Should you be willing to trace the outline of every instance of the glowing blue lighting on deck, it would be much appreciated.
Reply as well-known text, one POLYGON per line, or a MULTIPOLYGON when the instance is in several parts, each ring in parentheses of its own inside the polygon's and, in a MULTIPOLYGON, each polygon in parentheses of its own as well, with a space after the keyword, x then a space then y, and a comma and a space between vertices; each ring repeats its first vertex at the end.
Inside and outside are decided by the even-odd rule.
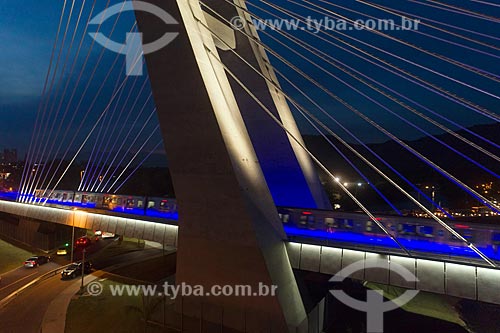
MULTIPOLYGON (((345 231, 340 231, 328 232, 324 230, 314 230, 295 228, 297 227, 284 226, 284 229, 288 236, 306 238, 317 240, 324 240, 342 243, 351 243, 384 248, 397 249, 398 247, 390 238, 384 235, 377 236, 375 235, 367 235, 345 231)), ((481 258, 467 246, 452 245, 444 243, 439 243, 429 240, 410 239, 402 237, 397 239, 407 250, 441 255, 443 254, 455 257, 460 257, 481 258)), ((486 248, 479 248, 483 253, 494 260, 500 260, 500 253, 495 253, 491 247, 486 248)))

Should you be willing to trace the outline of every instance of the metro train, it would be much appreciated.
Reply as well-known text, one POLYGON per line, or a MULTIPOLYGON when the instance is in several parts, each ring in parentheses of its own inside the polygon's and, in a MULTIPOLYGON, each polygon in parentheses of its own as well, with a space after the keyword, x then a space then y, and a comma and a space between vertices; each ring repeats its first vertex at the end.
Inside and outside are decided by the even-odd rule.
MULTIPOLYGON (((295 208, 278 207, 279 217, 288 233, 292 235, 295 231, 301 234, 309 234, 314 237, 321 237, 321 234, 328 235, 354 234, 365 237, 383 236, 384 232, 377 224, 362 213, 356 213, 322 210, 307 210, 295 208)), ((47 199, 48 191, 40 190, 35 190, 35 197, 39 199, 46 199, 49 204, 77 205, 82 207, 116 211, 139 215, 150 215, 177 219, 177 199, 167 198, 134 196, 60 190, 53 191, 47 199)), ((399 239, 411 241, 425 241, 437 244, 446 244, 452 246, 460 246, 464 243, 432 219, 389 215, 382 216, 378 215, 377 219, 391 234, 399 239)), ((469 241, 482 248, 490 248, 497 254, 500 243, 500 224, 470 222, 447 220, 446 223, 469 241)))
MULTIPOLYGON (((304 230, 311 234, 315 232, 336 233, 352 233, 367 236, 380 236, 385 233, 378 225, 364 214, 321 210, 307 210, 292 208, 278 208, 279 216, 283 224, 299 231, 304 230)), ((380 216, 376 218, 391 234, 399 239, 430 241, 437 244, 460 245, 464 243, 432 219, 400 216, 380 216)), ((497 252, 500 244, 500 224, 482 223, 447 220, 446 223, 466 239, 478 246, 484 248, 490 248, 497 252)))
POLYGON ((52 192, 41 189, 35 190, 35 198, 39 200, 47 199, 48 204, 78 205, 83 207, 115 211, 120 211, 145 215, 149 212, 156 212, 170 214, 177 214, 177 204, 176 200, 171 198, 134 196, 124 195, 120 195, 101 193, 83 192, 60 190, 55 190, 52 192), (50 194, 50 197, 46 197, 50 194))

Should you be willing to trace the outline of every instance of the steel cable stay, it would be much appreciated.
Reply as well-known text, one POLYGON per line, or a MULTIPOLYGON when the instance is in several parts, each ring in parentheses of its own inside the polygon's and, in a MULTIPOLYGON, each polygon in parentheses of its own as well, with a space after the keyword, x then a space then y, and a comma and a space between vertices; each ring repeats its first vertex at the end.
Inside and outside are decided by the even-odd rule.
MULTIPOLYGON (((114 104, 113 111, 107 113, 104 118, 99 127, 99 130, 94 141, 94 143, 85 168, 81 178, 80 183, 78 187, 79 192, 84 184, 88 178, 89 171, 93 169, 97 158, 95 155, 99 155, 99 150, 96 150, 99 144, 102 144, 102 142, 109 133, 109 126, 113 123, 113 119, 115 114, 117 104, 120 100, 122 95, 125 88, 120 91, 120 92, 114 104)), ((117 91, 120 81, 117 80, 116 84, 112 91, 113 93, 117 91)), ((125 69, 125 63, 124 66, 122 70, 125 69)))
POLYGON ((33 147, 41 114, 41 107, 43 99, 45 95, 48 84, 48 82, 52 68, 56 48, 58 43, 60 31, 61 30, 64 14, 67 2, 67 0, 64 0, 60 17, 57 31, 53 46, 51 52, 48 69, 45 78, 41 96, 42 97, 37 109, 35 123, 30 142, 27 152, 27 156, 21 177, 20 184, 20 189, 17 194, 16 201, 20 201, 24 199, 24 197, 21 197, 22 193, 21 189, 24 183, 25 178, 27 173, 31 172, 32 169, 29 162, 29 157, 33 147))
MULTIPOLYGON (((57 53, 55 64, 53 66, 53 61, 54 53, 58 43, 59 36, 61 35, 64 18, 65 9, 67 5, 67 1, 65 0, 63 7, 53 51, 52 52, 49 69, 43 90, 37 114, 40 115, 35 122, 35 127, 32 138, 32 146, 30 143, 30 150, 31 154, 27 156, 25 169, 30 170, 23 182, 21 188, 21 194, 24 194, 25 182, 31 182, 38 169, 34 169, 36 163, 32 163, 34 159, 36 162, 36 154, 40 143, 43 139, 46 127, 45 120, 46 116, 45 109, 45 105, 49 102, 54 79, 59 68, 59 64, 63 50, 69 25, 71 18, 72 8, 71 6, 66 22, 62 38, 61 39, 61 44, 57 53), (34 172, 30 172, 33 168, 34 172), (39 125, 37 128, 37 121, 39 125), (54 67, 53 71, 50 70, 54 67)), ((74 5, 74 0, 73 0, 72 5, 74 5)))
MULTIPOLYGON (((390 132, 369 118, 361 112, 347 104, 343 103, 349 110, 371 125, 397 143, 403 148, 444 176, 468 193, 486 205, 491 209, 498 212, 498 208, 489 200, 446 171, 417 151, 405 143, 390 132)), ((312 83, 334 99, 342 103, 340 99, 329 90, 323 87, 316 81, 307 75, 303 75, 303 72, 299 72, 305 79, 312 83)), ((260 45, 275 55, 276 53, 272 50, 268 48, 259 41, 240 30, 241 33, 243 33, 254 42, 260 45)), ((297 71, 295 66, 290 67, 295 71, 297 71)), ((288 66, 291 64, 287 61, 284 62, 288 66)), ((223 20, 227 20, 221 16, 219 16, 223 20)), ((306 61, 311 62, 307 57, 306 61)), ((203 5, 208 8, 209 7, 200 2, 203 5)), ((312 61, 311 64, 316 65, 312 61)), ((215 13, 218 12, 211 10, 215 13)), ((322 69, 321 65, 319 68, 322 69)), ((303 56, 298 54, 299 56, 303 56)), ((281 56, 281 60, 283 60, 281 56)))
MULTIPOLYGON (((64 81, 65 71, 70 59, 71 53, 78 29, 85 4, 85 1, 83 1, 78 17, 75 28, 72 35, 70 45, 68 49, 61 74, 59 78, 50 109, 48 113, 50 115, 54 114, 49 131, 48 129, 47 141, 43 148, 40 159, 43 163, 43 167, 33 188, 37 190, 39 183, 42 187, 50 168, 44 176, 44 169, 50 160, 54 145, 57 140, 66 116, 66 113, 60 119, 60 111, 70 80, 67 80, 62 94, 58 99, 59 92, 64 81), (54 126, 59 123, 57 130, 54 136, 54 126), (59 106, 55 109, 54 109, 56 102, 59 98, 59 106), (50 148, 47 150, 50 140, 51 142, 50 148)), ((72 77, 75 66, 80 53, 86 31, 89 20, 90 21, 94 6, 92 8, 79 43, 78 49, 73 57, 73 61, 71 68, 67 77, 72 77)), ((52 160, 56 158, 58 156, 52 156, 52 160)))
MULTIPOLYGON (((323 31, 319 31, 328 37, 334 39, 358 52, 357 53, 332 42, 328 39, 317 36, 319 38, 323 41, 368 62, 393 74, 417 85, 437 95, 484 116, 499 122, 500 116, 461 97, 457 96, 434 84, 424 80, 415 75, 392 64, 372 54, 341 39, 323 31), (365 55, 377 61, 373 61, 358 53, 365 55), (385 67, 377 62, 382 63, 390 68, 385 67)), ((289 13, 279 8, 276 9, 306 24, 305 18, 299 15, 289 13)), ((357 42, 367 44, 367 46, 374 47, 374 46, 349 36, 340 32, 337 32, 340 34, 357 41, 357 42)), ((249 2, 250 5, 266 12, 271 13, 261 7, 249 2)), ((261 2, 268 3, 264 0, 261 0, 261 2)), ((269 4, 271 6, 275 5, 269 4)))
MULTIPOLYGON (((353 20, 339 14, 333 11, 313 3, 307 0, 300 0, 314 7, 310 7, 292 0, 290 2, 301 7, 332 18, 337 17, 344 20, 354 26, 361 26, 367 31, 390 40, 406 46, 432 57, 443 61, 470 72, 492 80, 498 81, 499 77, 498 75, 451 58, 428 50, 377 30, 372 29, 361 23, 357 23, 353 20)), ((500 98, 494 94, 483 91, 480 91, 496 98, 500 98)), ((325 0, 318 0, 321 1, 325 0)))
MULTIPOLYGON (((62 94, 59 98, 54 98, 52 105, 51 110, 53 109, 56 103, 57 99, 60 100, 58 104, 55 118, 59 118, 59 125, 55 135, 53 135, 53 130, 50 131, 52 138, 52 144, 48 154, 46 160, 49 160, 53 150, 54 144, 56 142, 67 115, 68 110, 67 107, 61 118, 59 117, 66 94, 70 84, 70 80, 66 80, 62 94)), ((96 0, 94 0, 90 9, 88 17, 87 22, 84 27, 76 53, 73 57, 73 61, 67 77, 73 77, 83 45, 89 23, 95 10, 96 0)), ((74 39, 76 35, 79 23, 78 21, 72 39, 74 39)), ((41 185, 43 186, 43 184, 46 179, 46 174, 44 178, 41 185)), ((38 182, 36 186, 35 184, 35 189, 38 188, 38 182)), ((53 127, 56 122, 57 121, 53 121, 53 127)), ((84 2, 81 10, 83 11, 84 2)), ((71 53, 68 52, 68 58, 71 53)), ((76 85, 78 85, 79 81, 78 79, 76 85)), ((54 156, 51 158, 55 158, 58 156, 54 156)))
MULTIPOLYGON (((389 177, 386 175, 372 163, 327 126, 298 103, 286 93, 282 89, 278 84, 264 75, 249 63, 235 51, 231 50, 237 57, 255 72, 264 79, 282 94, 301 114, 323 137, 324 139, 346 159, 348 159, 315 124, 316 123, 325 129, 328 133, 334 137, 369 166, 387 180, 406 196, 416 203, 420 207, 426 208, 420 202, 416 200, 389 177), (315 123, 310 120, 313 119, 315 123)), ((279 73, 284 78, 317 107, 325 113, 328 113, 310 97, 294 84, 288 80, 285 76, 279 73)), ((208 27, 202 22, 198 22, 202 25, 221 42, 226 43, 218 36, 208 27)), ((333 117, 332 119, 338 123, 333 117)), ((371 153, 376 154, 372 150, 371 153)), ((401 174, 397 174, 404 178, 401 174)), ((272 70, 276 71, 278 70, 274 69, 272 70)), ((345 129, 340 123, 343 129, 345 129)))
MULTIPOLYGON (((431 123, 435 126, 454 136, 463 142, 478 150, 491 158, 500 162, 500 157, 469 140, 447 127, 421 113, 392 96, 360 78, 335 63, 340 63, 344 66, 349 67, 334 58, 330 55, 286 32, 278 30, 278 33, 307 51, 310 52, 320 59, 337 68, 352 77, 396 103, 425 120, 431 123)), ((498 178, 497 174, 475 161, 471 161, 468 156, 463 156, 462 153, 455 151, 463 157, 469 160, 491 174, 498 178)), ((279 43, 286 48, 295 53, 297 51, 291 48, 264 31, 263 32, 265 35, 279 43)), ((350 67, 349 68, 353 71, 377 84, 382 85, 377 81, 366 75, 350 67)), ((259 20, 264 24, 266 23, 263 19, 255 15, 254 17, 259 20)), ((388 110, 397 117, 401 118, 402 117, 388 110)), ((460 125, 460 128, 464 129, 466 128, 460 125)), ((438 115, 435 111, 432 113, 438 115)), ((414 124, 410 124, 410 126, 415 126, 414 124)), ((426 135, 431 135, 426 132, 426 135)), ((442 144, 442 140, 436 139, 439 140, 442 144)), ((392 88, 391 91, 395 92, 392 88)), ((401 96, 405 95, 397 94, 401 96)))
POLYGON ((424 0, 431 3, 431 4, 420 1, 408 0, 410 2, 420 5, 439 9, 445 11, 451 12, 473 18, 480 19, 496 23, 500 23, 500 19, 480 13, 475 12, 459 7, 451 5, 436 1, 424 0))
MULTIPOLYGON (((107 150, 111 141, 115 142, 119 140, 123 127, 121 127, 118 136, 114 134, 122 120, 122 116, 127 115, 126 120, 130 115, 133 109, 134 108, 129 108, 129 110, 126 114, 125 109, 129 100, 134 92, 134 89, 140 77, 136 76, 128 90, 128 94, 121 107, 122 108, 118 108, 125 89, 122 89, 114 105, 112 112, 110 112, 109 119, 105 132, 107 139, 105 144, 101 143, 100 151, 95 152, 100 157, 96 158, 89 157, 89 163, 92 159, 92 165, 89 170, 87 166, 84 173, 87 175, 84 185, 79 189, 87 191, 91 185, 97 172, 99 176, 102 172, 104 166, 100 167, 102 159, 106 158, 104 164, 107 162, 110 154, 105 153, 107 150), (111 132, 109 130, 112 122, 113 126, 111 132), (117 140, 113 140, 113 138, 117 138, 117 140), (95 168, 92 166, 96 164, 95 168), (98 173, 97 170, 101 170, 98 173)), ((96 139, 94 147, 97 145, 98 139, 96 139)), ((121 71, 125 70, 125 67, 123 67, 121 71)), ((124 61, 124 66, 127 64, 124 61)), ((112 149, 114 148, 114 144, 112 149)))
MULTIPOLYGON (((67 113, 70 107, 72 101, 75 95, 80 81, 84 72, 91 54, 92 49, 94 45, 95 41, 93 41, 90 46, 85 60, 83 66, 82 66, 74 88, 71 96, 68 102, 67 101, 67 106, 65 112, 63 113, 67 113)), ((32 185, 30 187, 28 183, 23 185, 24 187, 23 192, 27 192, 31 193, 30 189, 32 185)), ((106 4, 106 9, 109 5, 110 0, 108 0, 106 4)), ((99 30, 102 24, 102 20, 98 27, 99 30)), ((75 115, 74 113, 73 117, 73 119, 75 115)), ((69 124, 68 127, 70 126, 69 124)))
MULTIPOLYGON (((120 58, 120 54, 118 52, 106 75, 102 81, 93 99, 88 108, 89 111, 85 112, 84 116, 80 121, 77 129, 73 133, 70 143, 66 145, 66 149, 63 154, 56 168, 47 184, 47 188, 49 188, 57 172, 60 168, 66 156, 69 152, 74 142, 77 138, 86 120, 91 113, 90 110, 92 110, 95 105, 109 78, 120 58)), ((89 81, 74 113, 70 123, 71 124, 74 120, 78 110, 82 103, 85 95, 91 85, 91 81, 89 81)), ((70 130, 69 124, 64 134, 64 136, 59 145, 57 150, 56 155, 58 155, 59 151, 63 145, 63 142, 66 143, 66 136, 69 134, 70 130)), ((93 79, 92 75, 94 75, 97 68, 95 67, 90 79, 93 79)), ((132 32, 136 24, 134 24, 131 30, 132 32)), ((44 194, 47 192, 44 190, 44 194)))
MULTIPOLYGON (((133 146, 143 132, 147 125, 151 119, 155 115, 156 107, 149 115, 145 121, 143 125, 129 145, 128 149, 124 152, 122 152, 122 148, 129 137, 131 133, 131 130, 127 133, 112 161, 103 176, 103 181, 97 184, 97 179, 91 189, 92 193, 96 184, 95 191, 97 192, 101 191, 101 193, 115 174, 117 169, 123 162, 128 153, 130 152, 133 146), (119 155, 123 155, 118 163, 117 163, 115 168, 113 168, 114 163, 117 159, 119 155), (108 176, 109 172, 113 169, 115 170, 108 176), (104 183, 105 179, 107 181, 104 183)), ((152 98, 152 93, 150 93, 147 99, 141 109, 138 113, 134 122, 129 128, 134 128, 138 121, 141 117, 147 105, 152 98)))
MULTIPOLYGON (((441 119, 446 121, 489 144, 500 149, 500 145, 499 145, 453 121, 426 107, 412 100, 392 89, 384 85, 377 81, 374 81, 378 84, 389 90, 395 94, 410 101, 441 119)), ((403 78, 404 79, 421 86, 420 84, 404 76, 366 58, 327 39, 311 32, 306 29, 305 32, 314 36, 322 41, 339 48, 346 52, 347 52, 383 69, 403 78)), ((272 28, 263 18, 251 13, 244 8, 238 6, 239 9, 243 10, 252 17, 256 18, 261 23, 271 28, 272 28)), ((361 75, 363 74, 345 64, 340 62, 332 57, 328 55, 328 58, 335 62, 338 62, 361 75)), ((280 19, 281 18, 262 8, 253 4, 250 4, 260 10, 280 19)), ((386 63, 387 64, 401 72, 418 79, 419 78, 396 67, 396 66, 386 63)), ((296 39, 298 38, 292 36, 288 33, 278 30, 276 31, 279 33, 296 39)), ((380 61, 385 63, 384 61, 368 53, 369 56, 380 61)), ((363 53, 366 53, 349 44, 345 44, 363 53)), ((313 49, 318 50, 309 44, 302 41, 313 49)), ((264 33, 271 38, 274 38, 264 31, 264 33)), ((319 51, 321 53, 326 56, 325 52, 319 51)), ((366 78, 374 80, 367 76, 363 75, 366 78)), ((423 86, 422 87, 429 89, 427 87, 423 86)), ((434 93, 437 92, 430 90, 434 93)), ((346 43, 341 40, 341 42, 346 43)), ((433 84, 427 83, 431 85, 433 84)), ((476 147, 476 149, 480 149, 476 147)))
MULTIPOLYGON (((47 185, 48 188, 60 168, 73 143, 76 139, 87 118, 91 114, 90 110, 92 110, 105 85, 118 61, 119 57, 119 54, 117 54, 114 61, 110 67, 106 75, 98 89, 93 99, 83 117, 80 121, 77 129, 74 133, 70 143, 67 145, 62 157, 60 160, 47 185)), ((73 114, 69 122, 66 126, 65 132, 60 140, 54 155, 58 156, 60 151, 63 146, 63 143, 66 143, 66 139, 72 128, 72 125, 84 100, 99 66, 103 58, 106 48, 104 47, 101 52, 93 69, 92 72, 83 92, 81 93, 79 101, 77 105, 73 110, 73 114)), ((77 90, 78 85, 75 85, 74 89, 69 102, 67 104, 65 114, 70 107, 72 100, 77 90)), ((111 35, 112 35, 116 27, 120 15, 118 15, 111 30, 111 35)), ((86 65, 92 50, 90 48, 84 65, 86 65)), ((49 170, 54 166, 55 159, 52 159, 49 170)), ((78 83, 84 71, 83 66, 78 79, 78 83)), ((135 22, 131 29, 132 32, 136 24, 135 22)), ((94 39, 91 45, 93 47, 95 41, 94 39)), ((34 190, 31 185, 30 191, 35 191, 34 190)))
MULTIPOLYGON (((121 173, 117 176, 114 182, 107 188, 106 193, 110 193, 112 189, 123 175, 137 157, 142 151, 146 145, 153 136, 155 134, 156 134, 159 128, 159 124, 158 123, 151 133, 146 139, 142 145, 138 148, 136 153, 135 153, 127 164, 123 169, 121 173)), ((111 176, 103 187, 103 189, 107 186, 108 182, 113 178, 111 176)), ((152 111, 152 115, 156 113, 156 108, 152 111)))
MULTIPOLYGON (((487 56, 499 59, 500 55, 495 54, 472 47, 467 45, 440 37, 415 29, 411 29, 406 31, 417 34, 452 45, 477 53, 487 56)), ((362 15, 379 22, 387 19, 381 19, 381 18, 358 11, 333 3, 327 2, 323 0, 317 0, 330 6, 343 9, 343 10, 360 15, 362 15)), ((444 29, 434 28, 435 29, 448 34, 451 34, 456 37, 464 39, 475 44, 481 45, 485 47, 500 51, 498 47, 475 40, 471 38, 450 32, 444 29)), ((392 20, 391 27, 397 30, 403 30, 404 27, 393 22, 392 20)), ((398 16, 400 15, 389 10, 384 10, 384 12, 394 15, 398 16)), ((364 4, 370 6, 370 4, 363 1, 358 1, 364 4)), ((419 25, 427 26, 425 23, 421 25, 419 21, 419 25)), ((374 8, 380 9, 375 4, 374 8)), ((408 20, 410 18, 404 17, 408 20)))
POLYGON ((439 24, 469 33, 492 39, 500 40, 500 38, 486 34, 480 33, 472 30, 466 29, 453 25, 448 24, 413 14, 384 6, 363 0, 357 0, 357 2, 380 10, 394 15, 399 16, 415 19, 416 18, 420 19, 419 25, 427 26, 428 27, 459 38, 464 39, 473 43, 497 50, 500 50, 500 48, 494 45, 489 44, 466 36, 435 26, 426 22, 427 21, 439 24))
POLYGON ((86 169, 84 170, 91 172, 81 190, 88 191, 96 184, 97 176, 102 175, 105 168, 106 164, 110 158, 111 154, 115 147, 117 142, 121 140, 121 135, 124 127, 119 124, 126 123, 130 116, 133 109, 129 108, 128 112, 125 111, 131 97, 134 93, 134 88, 138 81, 139 77, 136 77, 128 91, 127 95, 124 101, 120 105, 120 99, 124 96, 123 92, 126 90, 122 90, 118 99, 114 106, 112 113, 117 115, 111 129, 107 129, 107 138, 101 145, 99 155, 94 168, 86 169))
MULTIPOLYGON (((121 141, 119 147, 114 155, 110 153, 106 155, 106 159, 101 168, 98 174, 98 177, 94 177, 92 185, 87 188, 92 192, 98 192, 101 184, 98 184, 99 179, 102 174, 102 179, 106 179, 120 153, 125 144, 126 140, 131 133, 131 131, 126 131, 123 139, 118 140, 114 140, 113 145, 110 150, 111 153, 115 148, 117 142, 121 141), (109 159, 113 155, 112 161, 108 163, 109 159), (106 169, 106 164, 108 165, 106 169)), ((142 93, 148 82, 149 81, 145 80, 128 113, 124 123, 125 124, 128 122, 133 113, 142 93)), ((142 115, 152 97, 152 93, 150 92, 147 98, 144 102, 140 110, 136 113, 133 125, 130 127, 133 128, 142 115)), ((121 138, 125 127, 121 126, 117 138, 121 138)))
MULTIPOLYGON (((111 105, 121 89, 124 87, 129 77, 130 76, 126 76, 118 89, 113 96, 111 96, 110 100, 107 105, 101 113, 91 129, 70 161, 60 177, 52 188, 50 192, 45 198, 43 205, 45 205, 47 201, 51 196, 66 174, 69 169, 72 165, 90 138, 104 116, 110 109, 111 105)), ((139 57, 132 65, 130 69, 134 69, 140 59, 139 57)))
MULTIPOLYGON (((323 171, 327 173, 332 180, 336 182, 343 191, 345 193, 362 209, 374 223, 379 226, 384 233, 388 236, 409 256, 411 256, 411 254, 377 219, 345 186, 340 182, 338 178, 323 165, 320 160, 303 145, 300 140, 295 137, 281 122, 251 91, 206 45, 205 48, 207 53, 211 55, 211 58, 216 60, 225 70, 247 93, 266 113, 269 117, 289 135, 315 162, 323 171)), ((426 208, 426 212, 437 219, 443 227, 456 237, 464 242, 472 250, 487 263, 493 267, 496 267, 496 264, 480 251, 475 245, 464 238, 452 228, 442 221, 426 208)), ((253 68, 257 73, 261 73, 254 68, 253 68)))
POLYGON ((123 185, 127 183, 127 182, 137 171, 145 162, 159 147, 159 146, 163 144, 163 139, 161 139, 152 149, 145 157, 129 174, 119 186, 113 190, 113 193, 116 194, 123 186, 123 185))

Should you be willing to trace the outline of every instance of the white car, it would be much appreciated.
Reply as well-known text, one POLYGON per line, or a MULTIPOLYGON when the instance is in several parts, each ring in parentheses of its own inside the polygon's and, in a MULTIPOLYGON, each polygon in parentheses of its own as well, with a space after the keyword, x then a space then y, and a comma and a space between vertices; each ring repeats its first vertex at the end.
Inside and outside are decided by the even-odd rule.
POLYGON ((98 230, 97 229, 94 233, 94 235, 103 239, 108 238, 114 238, 115 236, 115 234, 113 233, 105 232, 98 230))

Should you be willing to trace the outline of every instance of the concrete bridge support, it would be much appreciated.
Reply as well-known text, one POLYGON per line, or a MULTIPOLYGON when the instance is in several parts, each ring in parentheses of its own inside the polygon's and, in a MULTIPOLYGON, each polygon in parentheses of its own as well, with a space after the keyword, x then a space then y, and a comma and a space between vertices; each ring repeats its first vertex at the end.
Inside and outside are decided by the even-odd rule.
MULTIPOLYGON (((217 59, 218 51, 211 35, 199 22, 207 23, 198 1, 181 0, 177 1, 147 0, 169 13, 179 22, 179 36, 165 48, 146 56, 146 60, 177 198, 180 218, 178 240, 177 284, 200 285, 208 290, 215 285, 248 285, 258 291, 259 285, 278 286, 277 295, 260 297, 222 296, 201 297, 182 302, 179 306, 185 316, 202 316, 207 322, 220 324, 237 332, 255 332, 268 331, 277 332, 296 331, 307 326, 306 315, 283 242, 285 235, 256 153, 240 110, 240 105, 223 68, 217 59)), ((135 12, 145 43, 157 40, 168 28, 154 15, 140 11, 135 12)))

